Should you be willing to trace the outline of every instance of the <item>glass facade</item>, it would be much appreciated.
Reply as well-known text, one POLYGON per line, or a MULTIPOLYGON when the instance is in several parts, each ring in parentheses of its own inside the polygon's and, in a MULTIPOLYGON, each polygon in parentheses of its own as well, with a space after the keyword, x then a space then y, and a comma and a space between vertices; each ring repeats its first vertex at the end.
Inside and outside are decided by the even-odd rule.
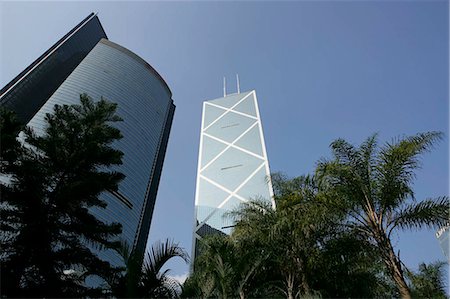
POLYGON ((11 110, 15 111, 20 121, 27 123, 61 84, 102 38, 107 38, 103 29, 97 16, 92 13, 70 31, 10 82, 0 92, 0 105, 6 107, 11 110))
POLYGON ((225 214, 237 207, 242 203, 252 199, 268 200, 274 207, 272 186, 270 180, 270 172, 265 147, 257 100, 255 91, 234 94, 221 98, 204 102, 203 109, 195 202, 195 221, 193 249, 193 257, 197 252, 198 239, 208 234, 215 233, 230 234, 234 223, 225 214))
MULTIPOLYGON (((158 184, 175 107, 171 98, 172 94, 166 84, 155 70, 143 60, 133 53, 126 49, 103 38, 73 71, 28 123, 34 129, 37 134, 42 134, 45 127, 44 117, 47 113, 51 113, 55 104, 64 105, 78 104, 80 93, 86 93, 95 101, 102 97, 119 105, 117 113, 124 121, 113 124, 122 131, 123 138, 112 145, 124 153, 123 164, 112 169, 124 173, 127 177, 120 183, 118 192, 102 194, 102 198, 108 203, 107 209, 93 208, 92 212, 100 219, 106 222, 120 222, 123 227, 121 238, 134 248, 144 252, 149 231, 158 184)), ((98 254, 104 259, 118 266, 122 263, 120 256, 115 251, 106 251, 98 254)))
POLYGON ((443 227, 436 233, 436 236, 439 242, 443 252, 448 262, 450 263, 450 254, 449 250, 450 244, 450 225, 447 225, 443 227))

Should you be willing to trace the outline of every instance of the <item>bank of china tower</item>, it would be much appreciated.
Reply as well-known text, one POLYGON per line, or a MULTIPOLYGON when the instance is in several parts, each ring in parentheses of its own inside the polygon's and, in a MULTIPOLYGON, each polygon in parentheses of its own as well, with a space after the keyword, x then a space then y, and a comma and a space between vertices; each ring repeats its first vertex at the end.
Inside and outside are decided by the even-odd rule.
POLYGON ((195 214, 193 240, 193 256, 197 256, 201 238, 209 234, 230 234, 234 225, 233 220, 227 216, 227 212, 252 199, 256 199, 270 202, 274 208, 272 185, 270 179, 270 174, 263 133, 256 94, 254 90, 248 92, 233 94, 220 98, 203 102, 203 106, 201 130, 195 199, 195 214))

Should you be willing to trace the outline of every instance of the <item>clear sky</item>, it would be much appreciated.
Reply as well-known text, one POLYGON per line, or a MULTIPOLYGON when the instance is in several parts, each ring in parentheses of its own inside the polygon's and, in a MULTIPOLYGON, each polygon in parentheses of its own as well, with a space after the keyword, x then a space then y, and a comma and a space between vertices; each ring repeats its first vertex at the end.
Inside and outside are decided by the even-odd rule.
MULTIPOLYGON (((422 169, 418 171, 415 187, 417 199, 447 195, 449 191, 449 116, 449 1, 336 1, 298 2, 94 2, 0 2, 0 85, 3 86, 91 12, 97 12, 109 39, 133 51, 155 67, 172 89, 176 110, 151 227, 149 243, 168 237, 177 241, 190 252, 192 237, 195 185, 201 117, 202 101, 222 96, 222 76, 228 77, 228 93, 236 92, 235 73, 241 77, 241 91, 256 90, 259 103, 271 171, 281 171, 294 176, 313 172, 318 159, 330 156, 329 143, 341 137, 357 145, 372 133, 378 132, 381 144, 396 137, 432 130, 444 131, 446 138, 433 151, 424 156, 422 169)), ((393 242, 407 266, 416 270, 419 263, 444 259, 433 230, 395 234, 393 242)), ((184 275, 189 267, 176 259, 169 265, 175 275, 184 275)))

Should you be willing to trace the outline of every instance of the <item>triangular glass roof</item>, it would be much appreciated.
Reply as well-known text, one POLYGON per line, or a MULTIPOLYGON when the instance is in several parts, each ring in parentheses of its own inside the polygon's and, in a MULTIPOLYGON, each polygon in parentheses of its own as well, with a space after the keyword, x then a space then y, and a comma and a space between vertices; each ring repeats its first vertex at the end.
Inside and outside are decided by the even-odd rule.
POLYGON ((234 111, 238 111, 255 117, 257 116, 256 111, 255 100, 253 94, 251 94, 245 99, 235 107, 233 109, 234 111))
POLYGON ((244 93, 234 94, 228 95, 225 97, 207 101, 208 102, 221 106, 225 108, 230 108, 241 100, 251 92, 246 92, 244 93))
POLYGON ((204 113, 203 128, 205 128, 211 123, 215 120, 227 110, 210 105, 206 102, 204 106, 204 113))

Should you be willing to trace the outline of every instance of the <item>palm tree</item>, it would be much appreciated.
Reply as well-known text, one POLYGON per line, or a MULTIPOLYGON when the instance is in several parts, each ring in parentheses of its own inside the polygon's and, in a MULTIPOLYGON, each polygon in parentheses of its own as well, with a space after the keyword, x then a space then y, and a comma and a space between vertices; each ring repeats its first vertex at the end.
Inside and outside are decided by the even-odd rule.
POLYGON ((197 264, 194 269, 195 269, 187 278, 183 284, 182 289, 181 298, 210 298, 215 291, 216 285, 215 281, 212 277, 208 277, 203 269, 199 270, 198 266, 197 257, 195 263, 197 264))
POLYGON ((189 256, 185 250, 172 241, 166 239, 166 242, 158 242, 152 246, 151 250, 147 255, 144 264, 141 278, 142 288, 142 293, 144 297, 156 298, 167 297, 171 298, 176 297, 181 287, 178 281, 168 276, 170 270, 168 269, 161 271, 167 261, 175 257, 180 257, 187 263, 189 263, 189 256))
MULTIPOLYGON (((332 233, 322 245, 318 259, 316 259, 312 285, 314 289, 319 291, 323 298, 392 298, 396 293, 396 288, 392 286, 390 279, 386 277, 382 261, 373 247, 359 235, 343 227, 338 228, 334 227, 332 233)), ((340 226, 338 222, 336 225, 340 226)))
POLYGON ((418 272, 414 273, 410 271, 407 271, 407 276, 411 283, 411 292, 414 298, 435 298, 442 299, 447 298, 445 291, 444 274, 444 266, 448 264, 445 262, 435 262, 428 265, 422 262, 419 266, 418 272))
MULTIPOLYGON (((270 204, 263 202, 254 201, 244 205, 237 215, 239 219, 235 227, 234 236, 241 243, 253 248, 260 250, 259 255, 266 254, 268 255, 267 263, 269 268, 275 269, 277 276, 281 278, 280 284, 273 285, 289 299, 297 297, 297 293, 299 292, 301 277, 305 272, 303 254, 301 254, 303 246, 298 234, 292 234, 299 226, 293 217, 284 211, 277 202, 277 209, 273 210, 270 204)), ((304 279, 305 291, 309 290, 309 285, 304 279)))
POLYGON ((220 298, 234 297, 238 296, 242 299, 247 297, 250 290, 250 285, 255 275, 262 260, 256 254, 255 250, 248 251, 246 246, 241 246, 231 236, 215 234, 204 237, 201 241, 200 254, 196 257, 194 271, 185 287, 183 287, 184 296, 194 296, 206 298, 212 294, 220 298))
POLYGON ((235 271, 234 267, 237 256, 234 244, 230 237, 226 235, 213 234, 205 237, 201 241, 200 254, 196 257, 194 269, 197 276, 197 279, 200 296, 206 298, 213 295, 224 299, 235 295, 234 291, 236 286, 235 281, 235 271))
POLYGON ((303 176, 290 180, 276 173, 273 177, 276 204, 277 208, 273 209, 270 203, 259 201, 252 201, 243 205, 240 209, 232 213, 237 222, 232 236, 243 246, 260 250, 253 255, 262 257, 265 261, 265 266, 275 270, 281 278, 281 284, 277 288, 288 298, 296 298, 302 295, 311 295, 315 293, 311 286, 313 269, 319 256, 320 242, 325 236, 330 225, 335 219, 336 215, 329 212, 326 206, 317 204, 318 190, 315 185, 313 177, 303 176))
POLYGON ((370 136, 358 149, 341 138, 331 144, 334 159, 320 161, 316 171, 322 187, 329 189, 334 198, 330 198, 329 203, 331 207, 348 213, 347 225, 357 231, 376 247, 391 277, 394 281, 402 298, 411 298, 410 291, 406 283, 400 255, 395 253, 391 240, 392 233, 397 229, 419 229, 425 226, 430 227, 438 227, 445 224, 448 220, 448 210, 449 202, 448 197, 442 197, 435 199, 426 199, 419 202, 415 201, 412 185, 415 175, 414 171, 420 167, 420 155, 430 150, 435 143, 443 138, 443 134, 438 132, 428 132, 395 140, 391 143, 387 143, 378 150, 377 145, 377 135, 370 136))
POLYGON ((170 269, 162 270, 167 261, 175 257, 181 257, 187 264, 189 261, 189 257, 186 251, 176 243, 168 239, 163 242, 159 241, 152 246, 151 250, 147 254, 144 260, 144 264, 142 267, 139 261, 140 254, 130 250, 129 245, 123 242, 119 252, 122 256, 126 267, 125 272, 122 276, 113 278, 111 283, 113 295, 118 297, 133 298, 176 298, 181 287, 178 281, 169 276, 170 269))
POLYGON ((183 287, 183 297, 208 298, 212 296, 220 298, 233 297, 270 297, 283 295, 289 298, 313 297, 319 294, 329 297, 385 297, 392 294, 389 281, 385 281, 383 269, 378 266, 379 257, 365 239, 355 234, 348 226, 342 225, 347 213, 326 205, 331 192, 319 190, 313 177, 305 176, 289 179, 279 174, 274 174, 273 179, 277 209, 273 209, 271 204, 264 201, 251 201, 229 214, 237 220, 232 236, 218 235, 205 237, 202 241, 201 254, 196 258, 194 271, 183 287))

